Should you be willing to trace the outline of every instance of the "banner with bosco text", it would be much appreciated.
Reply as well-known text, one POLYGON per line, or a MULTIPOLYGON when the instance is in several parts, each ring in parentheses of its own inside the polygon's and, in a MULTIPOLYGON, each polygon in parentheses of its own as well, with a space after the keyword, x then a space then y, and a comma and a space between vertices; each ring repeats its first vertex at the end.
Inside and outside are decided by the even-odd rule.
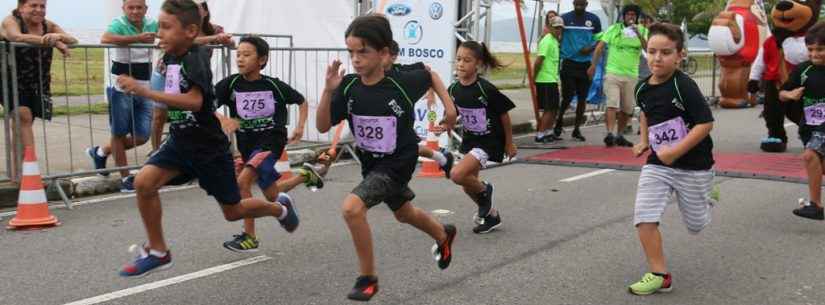
MULTIPOLYGON (((454 58, 456 50, 455 23, 458 18, 458 0, 373 0, 374 12, 384 14, 389 20, 392 27, 394 38, 399 44, 400 52, 396 63, 407 64, 422 62, 438 73, 447 87, 452 82, 454 58)), ((426 138, 426 127, 429 122, 427 115, 419 115, 427 111, 426 97, 416 104, 416 131, 422 138, 426 138)), ((436 108, 437 118, 440 122, 443 113, 443 105, 439 102, 436 108)))

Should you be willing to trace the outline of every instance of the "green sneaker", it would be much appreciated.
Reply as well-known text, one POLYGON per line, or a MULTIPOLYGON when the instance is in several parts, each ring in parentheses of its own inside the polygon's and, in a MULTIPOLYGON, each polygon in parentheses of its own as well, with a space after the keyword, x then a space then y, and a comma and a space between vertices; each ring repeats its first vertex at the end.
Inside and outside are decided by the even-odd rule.
POLYGON ((715 184, 712 189, 710 194, 710 198, 711 198, 714 204, 718 204, 718 203, 720 200, 720 192, 721 194, 720 188, 718 184, 715 184))
POLYGON ((641 280, 633 284, 628 287, 630 293, 636 295, 649 295, 658 292, 670 292, 672 288, 672 277, 670 273, 665 274, 665 276, 659 276, 652 273, 646 273, 641 280))
POLYGON ((224 242, 223 246, 227 249, 234 252, 244 253, 257 252, 259 245, 259 241, 255 238, 249 235, 244 232, 238 235, 234 235, 232 240, 224 242))
POLYGON ((305 183, 306 187, 316 190, 324 188, 324 183, 323 179, 317 170, 310 164, 304 163, 301 168, 295 171, 300 175, 306 178, 306 182, 305 183))

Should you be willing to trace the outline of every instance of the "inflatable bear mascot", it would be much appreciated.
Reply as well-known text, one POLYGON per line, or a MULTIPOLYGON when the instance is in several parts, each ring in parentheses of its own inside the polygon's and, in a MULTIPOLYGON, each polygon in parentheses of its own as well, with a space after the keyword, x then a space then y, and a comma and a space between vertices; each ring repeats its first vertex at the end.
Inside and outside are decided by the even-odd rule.
POLYGON ((767 37, 767 18, 762 7, 754 0, 730 0, 727 4, 726 10, 720 13, 713 21, 708 34, 709 45, 719 59, 721 67, 721 76, 719 86, 721 96, 718 104, 725 108, 742 108, 750 105, 747 88, 751 65, 756 60, 760 47, 767 37))
POLYGON ((791 102, 785 103, 779 101, 779 89, 786 80, 796 65, 808 60, 808 53, 804 40, 804 36, 808 29, 817 22, 820 12, 822 0, 779 0, 770 13, 773 24, 772 36, 766 39, 752 68, 748 85, 748 91, 755 94, 760 88, 760 83, 765 92, 765 103, 763 111, 763 115, 768 131, 768 137, 762 140, 760 147, 765 152, 784 152, 787 147, 787 137, 784 125, 785 117, 798 125, 803 115, 802 104, 798 102, 791 102))

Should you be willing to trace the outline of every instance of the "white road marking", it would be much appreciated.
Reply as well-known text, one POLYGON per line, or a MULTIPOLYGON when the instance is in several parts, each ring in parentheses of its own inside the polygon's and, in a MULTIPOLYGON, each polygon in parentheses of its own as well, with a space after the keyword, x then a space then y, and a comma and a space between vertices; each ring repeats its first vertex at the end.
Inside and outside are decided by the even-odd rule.
POLYGON ((608 173, 615 171, 614 169, 601 169, 603 170, 599 170, 580 175, 560 180, 560 182, 572 182, 592 177, 608 173))
POLYGON ((245 266, 266 261, 272 258, 264 255, 265 256, 258 256, 246 259, 223 265, 213 267, 199 271, 155 282, 145 284, 105 294, 98 296, 77 301, 65 304, 66 305, 90 305, 97 304, 137 294, 151 290, 160 288, 212 275, 245 266))

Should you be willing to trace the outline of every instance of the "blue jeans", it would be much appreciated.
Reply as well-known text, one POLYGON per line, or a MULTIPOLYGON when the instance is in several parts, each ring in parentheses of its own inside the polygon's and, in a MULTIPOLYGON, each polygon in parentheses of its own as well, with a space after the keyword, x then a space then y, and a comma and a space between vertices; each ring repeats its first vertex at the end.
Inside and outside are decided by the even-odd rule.
POLYGON ((106 91, 109 102, 109 106, 110 126, 112 135, 120 137, 126 136, 130 134, 136 139, 148 139, 151 129, 153 103, 149 100, 145 98, 126 94, 108 86, 106 91))

